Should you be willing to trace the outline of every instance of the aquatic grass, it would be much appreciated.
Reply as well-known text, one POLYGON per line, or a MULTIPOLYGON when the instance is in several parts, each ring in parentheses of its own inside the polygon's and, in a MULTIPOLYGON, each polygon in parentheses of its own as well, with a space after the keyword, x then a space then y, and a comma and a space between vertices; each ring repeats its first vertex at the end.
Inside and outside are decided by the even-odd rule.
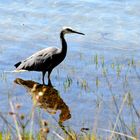
POLYGON ((77 85, 81 87, 80 88, 85 90, 86 91, 90 90, 89 89, 89 86, 87 81, 84 79, 80 79, 77 81, 77 85))
POLYGON ((105 64, 105 60, 104 56, 101 56, 101 64, 103 68, 105 64))
POLYGON ((34 103, 31 111, 31 117, 30 130, 29 139, 32 140, 33 129, 34 121, 33 122, 34 118, 34 110, 35 108, 34 103))
POLYGON ((114 133, 113 133, 116 129, 117 123, 118 125, 119 118, 124 106, 124 104, 126 101, 128 97, 128 93, 126 93, 124 98, 120 107, 120 109, 116 118, 116 121, 113 128, 112 133, 109 139, 111 140, 113 137, 114 133))
POLYGON ((128 128, 130 132, 133 136, 137 137, 137 133, 136 124, 134 116, 136 116, 139 121, 140 119, 140 115, 134 104, 132 94, 131 92, 128 92, 128 98, 126 102, 126 104, 129 108, 131 117, 131 123, 129 128, 128 128))
POLYGON ((98 64, 99 60, 97 53, 94 57, 94 63, 96 67, 97 68, 98 68, 98 64))
POLYGON ((0 140, 2 140, 3 136, 2 132, 0 132, 0 140))
MULTIPOLYGON (((119 114, 120 114, 121 109, 120 111, 119 108, 119 107, 113 92, 114 92, 112 87, 112 83, 110 82, 108 77, 109 73, 106 71, 105 70, 105 66, 106 65, 102 66, 103 74, 105 78, 110 92, 115 106, 116 107, 116 111, 115 114, 119 114)), ((118 115, 117 122, 116 120, 115 126, 113 123, 113 131, 112 129, 113 133, 115 129, 119 131, 117 132, 124 132, 122 133, 127 134, 126 129, 129 129, 129 126, 126 126, 126 125, 123 119, 120 115, 118 115), (119 126, 118 122, 119 120, 120 124, 119 126)), ((117 76, 120 76, 120 73, 122 69, 123 68, 119 66, 121 65, 117 65, 116 69, 117 67, 117 74, 118 72, 117 76)), ((112 67, 114 71, 115 66, 113 62, 113 66, 112 67)), ((111 138, 109 139, 112 139, 112 135, 111 138)), ((134 134, 133 132, 132 135, 134 134)), ((122 136, 117 136, 120 137, 122 136)))
POLYGON ((116 70, 118 78, 119 76, 120 78, 120 75, 122 68, 120 65, 117 65, 117 69, 116 70))
POLYGON ((72 78, 68 77, 67 77, 63 84, 64 88, 65 91, 69 89, 73 81, 72 82, 72 78))
POLYGON ((100 81, 97 75, 96 80, 96 87, 98 90, 100 83, 100 81))
MULTIPOLYGON (((20 129, 18 124, 17 119, 15 114, 12 115, 14 121, 17 133, 18 137, 19 140, 22 140, 22 136, 21 136, 20 132, 19 128, 20 129)), ((10 100, 10 104, 12 112, 14 113, 15 111, 14 107, 12 102, 10 100)))
POLYGON ((0 79, 5 82, 7 81, 7 73, 5 72, 0 72, 0 79))
POLYGON ((135 65, 134 59, 131 63, 132 67, 134 71, 137 76, 137 77, 140 81, 140 73, 138 73, 136 63, 135 65))
MULTIPOLYGON (((15 110, 8 113, 12 116, 16 116, 16 120, 18 125, 17 127, 15 122, 14 127, 10 126, 8 120, 7 122, 3 120, 4 123, 7 123, 7 130, 0 133, 0 137, 2 138, 7 137, 7 140, 8 140, 19 137, 18 135, 20 135, 22 139, 27 140, 44 140, 48 139, 67 140, 104 140, 107 135, 106 139, 115 140, 121 140, 126 139, 126 140, 130 139, 134 140, 138 140, 138 134, 137 125, 135 120, 136 116, 140 120, 140 116, 139 111, 134 101, 133 92, 131 91, 129 86, 130 82, 128 78, 128 75, 135 65, 135 62, 131 62, 131 60, 128 60, 128 68, 125 68, 125 72, 124 77, 122 74, 124 69, 124 65, 113 62, 110 63, 110 65, 106 65, 104 57, 97 56, 98 60, 97 67, 97 72, 101 72, 102 76, 101 78, 100 77, 97 73, 97 75, 94 79, 96 80, 91 82, 95 85, 96 85, 94 91, 94 95, 96 94, 97 98, 94 103, 96 107, 95 112, 96 112, 95 119, 93 123, 93 130, 87 129, 88 130, 81 129, 81 132, 77 132, 70 126, 63 126, 61 123, 60 125, 57 121, 58 126, 54 126, 53 128, 49 128, 51 124, 45 128, 42 124, 42 117, 40 111, 40 109, 32 108, 30 113, 29 116, 30 116, 27 123, 22 120, 26 120, 28 118, 22 113, 18 113, 18 109, 22 107, 18 104, 13 105, 14 109, 15 110), (116 108, 111 110, 114 116, 114 120, 110 120, 111 125, 106 128, 99 128, 100 118, 100 113, 102 113, 103 108, 107 107, 106 106, 104 102, 104 98, 100 94, 100 85, 101 79, 102 78, 104 79, 109 90, 112 100, 113 101, 111 105, 116 108), (113 86, 112 80, 110 77, 110 72, 114 71, 116 79, 119 75, 118 81, 123 79, 123 85, 120 86, 122 86, 124 91, 120 97, 116 97, 116 92, 113 86), (130 110, 130 114, 129 118, 131 118, 131 122, 127 123, 124 118, 125 117, 123 113, 125 107, 130 110), (39 129, 35 132, 34 127, 36 116, 35 110, 38 110, 39 129), (17 130, 17 129, 19 129, 19 134, 17 130), (115 74, 118 72, 120 74, 115 74), (10 130, 9 132, 8 130, 9 128, 10 130), (102 133, 101 135, 100 133, 101 131, 102 133), (106 133, 106 135, 102 134, 106 133), (119 98, 119 103, 118 101, 119 98), (12 133, 15 132, 14 134, 12 133)), ((90 87, 90 89, 94 89, 89 86, 88 80, 84 79, 78 79, 77 82, 78 86, 85 92, 87 92, 90 87)), ((72 83, 74 83, 73 78, 72 80, 70 76, 68 76, 65 81, 63 86, 66 87, 66 90, 71 88, 72 83)), ((33 107, 37 104, 33 102, 33 107)), ((0 113, 0 117, 2 118, 3 114, 1 115, 0 113)))
POLYGON ((57 138, 61 140, 66 140, 56 132, 54 130, 52 133, 57 136, 57 138))
MULTIPOLYGON (((128 65, 128 68, 125 67, 124 64, 118 64, 113 62, 111 63, 111 67, 114 72, 116 71, 116 77, 120 78, 124 80, 123 82, 124 92, 123 95, 125 95, 124 93, 129 93, 127 99, 127 101, 129 97, 130 102, 132 102, 129 94, 132 94, 126 91, 125 90, 125 89, 129 89, 128 87, 129 83, 128 78, 129 71, 133 69, 132 68, 134 64, 134 60, 129 60, 128 59, 128 63, 129 63, 129 61, 131 62, 130 65, 128 65), (124 67, 126 72, 124 75, 124 77, 122 77, 121 72, 123 73, 124 67)), ((123 135, 118 135, 116 136, 116 134, 114 135, 119 138, 119 139, 123 139, 125 137, 126 140, 128 138, 126 137, 124 136, 126 135, 131 138, 131 135, 127 134, 128 133, 130 132, 132 134, 132 139, 137 139, 137 136, 134 134, 137 134, 135 126, 136 126, 135 121, 134 123, 133 121, 131 126, 127 125, 123 118, 124 117, 120 115, 118 118, 119 118, 116 124, 116 131, 114 132, 117 132, 123 135)), ((114 93, 115 92, 112 86, 112 84, 109 78, 108 78, 110 70, 108 70, 108 67, 104 64, 104 60, 103 58, 103 62, 99 60, 99 57, 96 56, 95 58, 97 58, 94 60, 97 60, 98 57, 98 63, 95 61, 97 65, 99 66, 95 68, 99 68, 100 67, 99 62, 102 62, 101 65, 103 73, 103 75, 105 78, 107 82, 107 84, 113 100, 113 102, 116 108, 117 109, 112 112, 116 113, 114 115, 118 114, 120 111, 120 105, 119 105, 114 93)), ((133 103, 131 105, 131 111, 133 110, 139 118, 139 114, 133 103)), ((97 87, 99 83, 98 84, 99 80, 97 76, 95 79, 96 87, 97 87)), ((114 128, 114 124, 112 124, 112 128, 114 128)), ((123 100, 124 101, 125 97, 123 100)), ((111 131, 113 131, 112 129, 111 131)))
MULTIPOLYGON (((128 139, 135 140, 139 140, 135 137, 131 136, 124 133, 119 132, 106 129, 101 128, 97 128, 100 130, 105 132, 109 132, 109 133, 122 136, 126 138, 126 139, 130 138, 128 139)), ((113 138, 109 139, 109 140, 113 140, 111 139, 113 138)), ((121 137, 120 139, 122 139, 121 137)))
MULTIPOLYGON (((22 122, 24 119, 25 121, 26 116, 23 114, 19 114, 12 102, 13 101, 10 101, 11 111, 12 112, 9 112, 13 119, 15 125, 16 131, 15 136, 12 135, 12 137, 15 137, 16 139, 16 135, 17 136, 19 140, 33 140, 37 139, 35 138, 38 134, 38 136, 37 140, 46 140, 46 136, 48 132, 49 134, 49 129, 44 127, 41 127, 38 133, 36 134, 32 133, 34 132, 33 124, 34 120, 34 106, 31 113, 30 115, 29 113, 29 119, 26 119, 26 121, 22 122), (28 125, 30 125, 30 129, 27 128, 28 125)), ((10 134, 10 137, 12 133, 11 132, 9 133, 5 133, 4 134, 2 137, 4 137, 6 135, 7 138, 8 136, 8 134, 10 134)), ((18 110, 20 107, 18 106, 20 105, 16 106, 18 110)), ((8 139, 6 140, 11 140, 9 139, 8 139)), ((1 133, 3 134, 3 132, 1 133)))
POLYGON ((4 133, 0 132, 0 140, 11 140, 12 138, 11 137, 11 133, 10 132, 6 132, 4 133))
MULTIPOLYGON (((84 131, 80 133, 77 133, 73 130, 71 129, 68 131, 69 133, 72 137, 68 136, 70 135, 65 135, 63 139, 66 140, 96 140, 97 139, 96 135, 92 132, 93 133, 89 133, 85 131, 84 131)), ((98 138, 98 140, 99 140, 99 139, 98 138)))
POLYGON ((113 64, 112 62, 111 67, 114 71, 115 66, 114 62, 113 64))
POLYGON ((105 78, 108 71, 106 67, 103 67, 102 69, 102 73, 105 78))

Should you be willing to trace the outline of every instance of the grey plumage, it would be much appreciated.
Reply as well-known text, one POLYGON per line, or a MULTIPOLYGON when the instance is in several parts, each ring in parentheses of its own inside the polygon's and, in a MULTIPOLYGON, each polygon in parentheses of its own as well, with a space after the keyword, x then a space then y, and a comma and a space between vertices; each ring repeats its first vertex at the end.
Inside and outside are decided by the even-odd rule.
POLYGON ((45 67, 46 70, 50 68, 48 67, 51 67, 51 61, 55 55, 59 54, 61 50, 59 48, 55 48, 49 47, 51 48, 47 48, 40 51, 34 54, 28 58, 16 64, 15 67, 17 64, 17 70, 21 70, 22 69, 31 71, 33 70, 38 71, 42 71, 42 66, 43 68, 46 62, 48 64, 45 67))
POLYGON ((16 70, 20 70, 37 71, 41 71, 43 75, 42 78, 43 84, 45 84, 44 79, 45 73, 48 72, 48 85, 51 85, 50 75, 54 67, 55 67, 63 61, 66 55, 67 51, 67 44, 65 40, 64 35, 68 33, 75 33, 84 35, 83 33, 77 32, 73 30, 72 29, 67 27, 68 28, 64 28, 60 33, 60 37, 62 45, 62 48, 56 48, 50 47, 42 50, 38 52, 37 52, 31 56, 26 59, 15 64, 16 70))

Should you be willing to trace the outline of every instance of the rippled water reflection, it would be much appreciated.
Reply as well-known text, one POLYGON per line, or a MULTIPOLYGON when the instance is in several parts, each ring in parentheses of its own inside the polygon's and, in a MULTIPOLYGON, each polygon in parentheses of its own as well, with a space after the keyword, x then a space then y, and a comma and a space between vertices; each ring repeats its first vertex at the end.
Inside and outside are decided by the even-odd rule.
POLYGON ((21 85, 26 88, 31 95, 32 96, 33 104, 34 102, 35 106, 38 106, 46 111, 51 114, 56 114, 57 110, 60 110, 61 112, 59 116, 59 118, 58 122, 61 123, 62 123, 67 120, 71 118, 71 116, 69 108, 65 103, 60 96, 58 91, 54 88, 52 86, 48 86, 42 85, 36 82, 29 80, 25 80, 17 78, 14 82, 17 84, 21 85))

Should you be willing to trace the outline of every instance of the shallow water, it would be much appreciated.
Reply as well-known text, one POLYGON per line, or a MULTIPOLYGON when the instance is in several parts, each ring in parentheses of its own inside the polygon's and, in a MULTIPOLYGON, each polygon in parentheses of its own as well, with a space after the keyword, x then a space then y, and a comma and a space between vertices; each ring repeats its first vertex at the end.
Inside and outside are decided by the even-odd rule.
MULTIPOLYGON (((73 35, 67 35, 66 39, 68 43, 68 51, 66 59, 52 72, 51 77, 54 88, 58 90, 62 99, 69 108, 71 114, 71 118, 63 123, 78 132, 82 127, 95 128, 103 128, 107 125, 109 130, 111 125, 116 119, 116 106, 114 105, 113 96, 114 95, 117 102, 118 108, 121 106, 124 96, 127 92, 130 92, 133 98, 133 102, 137 110, 140 110, 140 105, 139 101, 140 97, 139 93, 140 89, 140 77, 139 79, 140 71, 140 52, 140 39, 140 20, 139 16, 140 4, 138 0, 129 1, 123 0, 93 0, 72 0, 74 1, 56 0, 51 1, 41 0, 22 1, 0 0, 0 39, 1 43, 0 48, 0 73, 1 83, 0 87, 1 91, 1 105, 0 110, 4 110, 4 112, 10 111, 9 106, 8 95, 10 95, 13 102, 23 104, 22 111, 25 113, 29 112, 32 105, 32 100, 23 87, 16 85, 13 81, 17 78, 21 78, 25 80, 32 80, 41 83, 41 73, 33 72, 20 73, 16 74, 10 73, 6 73, 3 71, 9 71, 14 69, 14 64, 19 61, 26 58, 33 53, 48 46, 56 46, 61 47, 59 36, 59 32, 63 26, 69 26, 77 30, 86 34, 85 36, 73 35), (132 64, 134 60, 134 65, 132 64)), ((127 125, 131 124, 131 117, 129 108, 126 103, 123 109, 122 114, 124 120, 127 125)), ((50 120, 54 124, 54 120, 49 113, 44 112, 43 117, 50 120)), ((133 116, 136 123, 136 128, 139 129, 139 120, 134 112, 133 116)), ((59 110, 53 117, 57 120, 59 117, 59 110)))

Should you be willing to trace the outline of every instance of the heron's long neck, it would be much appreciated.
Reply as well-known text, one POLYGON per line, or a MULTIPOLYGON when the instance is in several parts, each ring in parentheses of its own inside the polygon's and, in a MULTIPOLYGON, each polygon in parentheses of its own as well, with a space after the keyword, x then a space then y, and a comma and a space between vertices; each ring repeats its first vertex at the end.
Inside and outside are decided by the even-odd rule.
POLYGON ((64 58, 66 56, 67 50, 67 44, 64 37, 64 33, 62 31, 60 34, 60 37, 62 45, 61 54, 63 54, 64 58))

